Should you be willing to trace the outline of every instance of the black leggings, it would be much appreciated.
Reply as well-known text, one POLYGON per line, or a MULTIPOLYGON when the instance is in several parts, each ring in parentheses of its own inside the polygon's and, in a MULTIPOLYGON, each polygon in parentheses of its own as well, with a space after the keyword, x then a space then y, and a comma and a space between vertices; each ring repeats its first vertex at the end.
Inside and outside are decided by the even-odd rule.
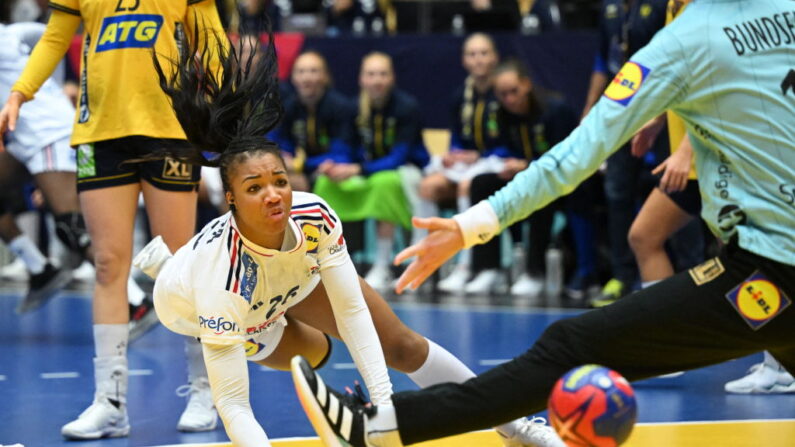
POLYGON ((758 270, 792 299, 795 295, 795 267, 781 264, 729 245, 719 257, 721 268, 712 263, 713 271, 702 267, 716 260, 711 260, 691 270, 720 272, 699 286, 687 270, 608 306, 553 323, 529 350, 511 361, 494 368, 462 384, 441 384, 418 391, 401 392, 393 395, 401 437, 404 445, 494 426, 545 409, 548 396, 558 378, 574 366, 595 363, 615 369, 631 381, 710 365, 745 356, 766 349, 791 372, 795 372, 795 306, 789 306, 757 330, 753 330, 726 297, 758 270))

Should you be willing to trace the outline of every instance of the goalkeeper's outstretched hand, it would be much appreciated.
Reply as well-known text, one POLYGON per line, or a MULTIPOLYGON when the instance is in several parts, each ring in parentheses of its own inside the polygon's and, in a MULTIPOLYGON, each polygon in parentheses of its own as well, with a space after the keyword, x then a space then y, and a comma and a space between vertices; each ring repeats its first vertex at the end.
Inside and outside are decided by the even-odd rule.
POLYGON ((445 262, 452 257, 459 251, 464 248, 464 240, 458 223, 453 219, 435 217, 431 218, 423 218, 413 217, 412 222, 414 227, 429 230, 429 234, 418 243, 406 248, 397 255, 393 263, 397 265, 410 258, 415 258, 397 281, 395 291, 399 294, 408 287, 414 290, 418 287, 445 262))

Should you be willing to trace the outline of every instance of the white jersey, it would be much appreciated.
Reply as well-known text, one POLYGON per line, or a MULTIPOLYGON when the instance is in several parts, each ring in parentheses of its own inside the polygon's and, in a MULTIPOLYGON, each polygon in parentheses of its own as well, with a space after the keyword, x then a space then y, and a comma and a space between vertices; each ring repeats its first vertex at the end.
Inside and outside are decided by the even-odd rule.
POLYGON ((313 194, 294 191, 292 209, 282 250, 263 248, 246 239, 237 228, 231 212, 212 221, 187 244, 177 251, 158 276, 155 289, 155 307, 161 322, 172 331, 216 344, 233 344, 247 341, 247 355, 253 355, 264 347, 252 345, 259 334, 272 328, 289 308, 304 299, 318 284, 321 270, 350 261, 348 255, 338 218, 323 200, 313 194))
MULTIPOLYGON (((71 134, 74 108, 62 90, 63 66, 53 76, 48 79, 33 99, 21 107, 16 130, 9 133, 8 149, 17 159, 26 160, 45 147, 71 134)), ((17 81, 27 62, 31 51, 45 29, 45 25, 37 23, 18 23, 9 25, 0 25, 0 104, 4 104, 7 100, 13 84, 17 81)))

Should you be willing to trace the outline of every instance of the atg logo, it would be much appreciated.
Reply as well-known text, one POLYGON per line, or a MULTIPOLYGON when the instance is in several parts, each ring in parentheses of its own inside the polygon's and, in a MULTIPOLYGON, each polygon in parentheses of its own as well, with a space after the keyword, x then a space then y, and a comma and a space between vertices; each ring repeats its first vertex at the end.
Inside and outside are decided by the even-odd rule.
POLYGON ((229 332, 240 332, 237 324, 231 321, 227 321, 222 317, 212 317, 206 318, 202 316, 199 316, 199 322, 200 328, 209 329, 213 331, 215 335, 220 335, 229 332))
POLYGON ((107 17, 103 21, 96 48, 96 52, 125 48, 152 48, 157 38, 163 22, 163 17, 159 15, 139 14, 120 15, 119 16, 107 17))
POLYGON ((621 69, 604 92, 604 96, 625 106, 628 105, 641 86, 650 71, 651 70, 635 62, 627 62, 621 69))

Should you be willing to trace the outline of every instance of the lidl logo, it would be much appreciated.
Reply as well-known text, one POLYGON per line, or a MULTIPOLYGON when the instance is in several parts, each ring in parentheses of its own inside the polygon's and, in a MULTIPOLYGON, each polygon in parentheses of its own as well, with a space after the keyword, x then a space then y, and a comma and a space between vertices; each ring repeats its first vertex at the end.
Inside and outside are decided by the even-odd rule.
POLYGON ((99 35, 99 39, 97 43, 96 52, 125 48, 149 48, 153 47, 163 23, 163 17, 159 15, 139 14, 130 14, 104 18, 99 35))
POLYGON ((251 339, 245 341, 245 348, 246 356, 251 356, 255 355, 264 349, 265 345, 256 341, 251 339))
POLYGON ((635 62, 627 62, 621 69, 604 92, 604 96, 625 106, 627 106, 639 89, 650 71, 651 70, 635 62))
POLYGON ((726 295, 729 300, 744 320, 755 330, 761 327, 778 315, 791 304, 789 298, 772 282, 762 273, 756 272, 726 295))
POLYGON ((320 235, 320 230, 319 226, 307 223, 302 224, 302 231, 304 235, 307 242, 307 253, 316 253, 318 248, 319 241, 320 235))

